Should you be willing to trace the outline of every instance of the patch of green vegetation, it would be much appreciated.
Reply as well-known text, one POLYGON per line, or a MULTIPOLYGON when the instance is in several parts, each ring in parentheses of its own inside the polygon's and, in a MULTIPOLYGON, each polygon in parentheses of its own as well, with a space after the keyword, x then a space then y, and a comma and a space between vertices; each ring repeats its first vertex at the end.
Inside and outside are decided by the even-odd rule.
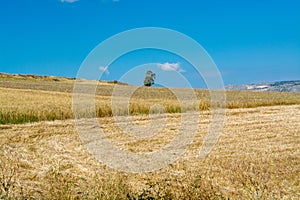
POLYGON ((4 112, 0 110, 0 124, 20 124, 34 122, 40 121, 38 116, 35 115, 30 113, 19 113, 16 111, 10 111, 4 112))

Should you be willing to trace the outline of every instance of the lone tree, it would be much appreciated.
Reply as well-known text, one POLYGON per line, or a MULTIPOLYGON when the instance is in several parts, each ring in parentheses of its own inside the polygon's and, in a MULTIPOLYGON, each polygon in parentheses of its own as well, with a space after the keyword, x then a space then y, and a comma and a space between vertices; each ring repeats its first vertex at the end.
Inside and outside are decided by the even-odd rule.
POLYGON ((146 76, 144 80, 144 86, 148 86, 149 87, 153 85, 154 84, 154 80, 156 76, 157 75, 150 70, 149 69, 146 73, 146 76))

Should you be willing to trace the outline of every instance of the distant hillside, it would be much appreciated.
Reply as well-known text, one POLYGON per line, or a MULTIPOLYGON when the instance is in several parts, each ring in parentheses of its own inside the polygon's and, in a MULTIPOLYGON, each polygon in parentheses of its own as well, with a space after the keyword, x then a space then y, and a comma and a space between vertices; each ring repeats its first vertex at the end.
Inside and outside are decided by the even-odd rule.
MULTIPOLYGON (((0 124, 12 124, 51 120, 60 120, 71 119, 74 117, 73 108, 73 97, 75 80, 66 78, 50 76, 22 75, 16 75, 0 74, 0 124)), ((116 81, 110 82, 99 81, 94 91, 95 106, 89 107, 82 107, 82 111, 89 111, 82 117, 90 117, 89 113, 93 114, 92 110, 95 109, 97 117, 110 117, 115 114, 120 115, 147 115, 150 113, 159 113, 163 110, 167 113, 179 113, 183 112, 211 110, 211 94, 210 90, 185 88, 161 88, 164 86, 158 84, 154 85, 156 88, 150 87, 127 85, 123 85, 116 81), (117 108, 117 113, 113 113, 112 100, 115 99, 123 106, 117 108), (191 91, 198 97, 196 102, 191 97, 191 91), (158 105, 163 106, 153 109, 153 105, 158 105), (114 90, 117 84, 119 85, 118 90, 114 90), (122 103, 127 101, 127 105, 122 103)), ((300 93, 290 93, 243 91, 226 91, 226 108, 230 109, 239 108, 248 108, 264 106, 287 105, 300 104, 300 93)), ((91 87, 96 81, 80 80, 76 83, 81 87, 80 93, 89 93, 91 87)), ((89 95, 82 95, 82 97, 92 97, 89 95)))
POLYGON ((262 91, 281 92, 300 92, 300 80, 297 80, 293 81, 281 81, 264 83, 254 84, 236 85, 230 85, 226 86, 226 89, 229 90, 245 90, 262 91))
MULTIPOLYGON (((75 78, 64 77, 52 76, 45 76, 30 74, 11 74, 1 73, 0 71, 0 81, 5 81, 3 80, 10 81, 18 80, 35 81, 45 81, 50 82, 54 81, 57 82, 74 81, 77 79, 75 78)), ((100 80, 99 83, 104 84, 114 84, 125 85, 129 85, 126 83, 120 82, 116 80, 112 81, 106 81, 100 80)), ((85 81, 84 79, 83 81, 85 81)), ((87 79, 86 81, 88 81, 87 79)))
POLYGON ((3 80, 36 80, 53 81, 60 81, 75 80, 75 78, 60 77, 52 76, 43 76, 31 74, 11 74, 1 73, 0 71, 0 79, 3 80))

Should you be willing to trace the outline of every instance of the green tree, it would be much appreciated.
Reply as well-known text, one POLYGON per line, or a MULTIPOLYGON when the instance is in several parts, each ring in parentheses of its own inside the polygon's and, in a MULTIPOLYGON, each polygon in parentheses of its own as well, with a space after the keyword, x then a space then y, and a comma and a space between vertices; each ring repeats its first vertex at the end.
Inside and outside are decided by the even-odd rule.
POLYGON ((148 86, 149 87, 153 85, 154 83, 154 79, 156 78, 156 74, 154 73, 150 70, 149 69, 146 73, 146 76, 144 80, 144 86, 148 86))

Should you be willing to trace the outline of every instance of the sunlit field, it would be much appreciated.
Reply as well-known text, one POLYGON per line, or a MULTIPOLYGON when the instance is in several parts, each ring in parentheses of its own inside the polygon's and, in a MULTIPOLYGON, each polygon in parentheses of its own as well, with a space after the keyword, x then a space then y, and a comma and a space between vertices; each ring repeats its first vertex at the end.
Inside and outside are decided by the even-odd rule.
MULTIPOLYGON (((197 107, 200 111, 200 115, 191 112, 191 123, 197 123, 195 119, 199 117, 200 121, 195 139, 187 151, 179 160, 165 168, 155 172, 140 174, 125 173, 110 168, 96 161, 94 157, 88 153, 76 132, 72 109, 72 95, 74 80, 55 77, 43 77, 1 76, 0 82, 0 199, 230 199, 300 199, 300 122, 300 93, 279 93, 236 91, 227 91, 227 106, 225 128, 218 142, 212 152, 204 160, 197 157, 210 122, 210 96, 207 90, 196 90, 198 101, 197 107)), ((166 123, 160 133, 147 140, 132 140, 123 134, 121 129, 115 124, 111 109, 111 97, 114 84, 101 82, 97 87, 96 110, 99 122, 107 137, 111 139, 116 145, 129 152, 142 152, 155 151, 170 142, 179 129, 182 108, 171 90, 157 88, 137 87, 130 101, 129 111, 137 125, 149 124, 149 108, 154 104, 162 104, 166 112, 166 123)), ((126 111, 121 110, 118 115, 125 115, 126 111)), ((124 89, 135 86, 121 85, 124 89)), ((87 125, 90 119, 82 119, 87 125)), ((184 94, 186 90, 178 89, 184 94)), ((191 106, 189 112, 196 108, 191 106)), ((159 121, 159 116, 153 120, 159 121)))
MULTIPOLYGON (((53 77, 25 76, 15 75, 16 76, 0 75, 0 124, 21 123, 49 120, 61 120, 73 118, 72 107, 72 94, 75 81, 72 79, 53 77)), ((210 110, 210 91, 197 89, 194 91, 197 97, 197 105, 190 105, 188 100, 190 92, 186 89, 151 88, 145 87, 139 87, 124 85, 118 85, 124 92, 134 90, 129 103, 129 113, 133 115, 148 114, 151 106, 157 104, 162 105, 166 113, 177 113, 187 110, 191 111, 196 110, 210 110), (183 97, 187 99, 182 105, 172 90, 174 90, 183 97)), ((227 101, 227 108, 247 108, 263 106, 286 105, 300 104, 300 93, 281 93, 242 91, 226 91, 227 101)), ((114 83, 99 82, 96 92, 96 113, 98 117, 107 117, 112 116, 111 102, 114 87, 114 83)), ((125 115, 128 110, 120 110, 118 115, 125 115)), ((86 80, 79 84, 87 85, 92 84, 86 80)))

